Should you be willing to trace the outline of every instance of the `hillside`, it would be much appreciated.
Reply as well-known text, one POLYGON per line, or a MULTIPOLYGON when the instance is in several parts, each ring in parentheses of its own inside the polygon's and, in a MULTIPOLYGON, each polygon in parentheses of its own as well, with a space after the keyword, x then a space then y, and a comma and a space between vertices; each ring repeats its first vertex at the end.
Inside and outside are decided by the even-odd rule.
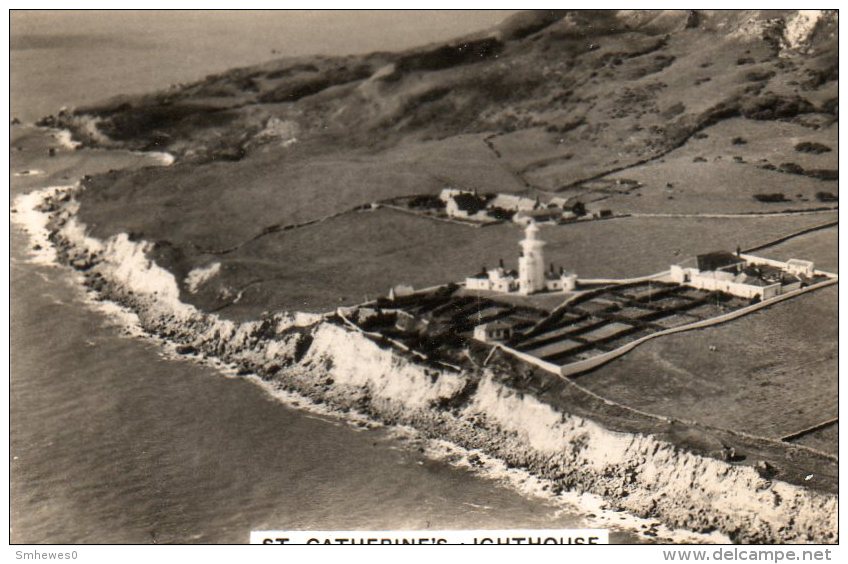
MULTIPOLYGON (((82 202, 82 218, 102 237, 122 230, 158 243, 159 258, 180 276, 219 259, 225 266, 207 292, 186 297, 212 309, 227 305, 227 297, 249 285, 241 305, 254 312, 270 303, 293 307, 285 282, 305 267, 310 280, 330 280, 321 300, 303 299, 303 307, 353 299, 347 290, 374 294, 401 280, 383 278, 378 262, 369 280, 346 288, 346 272, 361 268, 366 258, 401 254, 411 266, 400 276, 414 281, 433 271, 431 227, 411 218, 380 241, 371 241, 370 219, 303 227, 302 237, 325 240, 329 232, 343 240, 313 264, 285 264, 286 249, 293 240, 285 229, 389 197, 435 192, 448 185, 483 191, 578 196, 625 213, 757 213, 822 207, 821 192, 837 196, 838 39, 836 13, 758 12, 561 11, 520 13, 493 29, 444 44, 431 45, 399 53, 282 59, 232 71, 142 97, 123 97, 42 120, 44 124, 69 127, 84 144, 172 152, 179 160, 172 168, 115 173, 90 180, 82 202), (641 182, 637 190, 615 190, 615 179, 641 182), (777 192, 784 201, 764 203, 754 196, 777 192), (291 275, 266 275, 282 267, 291 275)), ((462 232, 453 240, 458 249, 480 234, 462 232)), ((743 245, 763 239, 755 232, 736 239, 743 245)), ((679 232, 663 231, 656 237, 679 241, 679 232)), ((461 278, 459 268, 439 274, 461 278)))

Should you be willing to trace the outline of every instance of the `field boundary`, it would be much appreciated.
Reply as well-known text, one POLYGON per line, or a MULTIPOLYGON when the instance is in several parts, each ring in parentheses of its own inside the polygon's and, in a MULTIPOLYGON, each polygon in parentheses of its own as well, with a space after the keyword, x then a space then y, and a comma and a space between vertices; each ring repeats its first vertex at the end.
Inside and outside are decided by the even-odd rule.
POLYGON ((825 207, 825 208, 790 210, 786 211, 721 213, 690 213, 630 212, 627 216, 637 218, 685 218, 730 219, 766 218, 773 217, 791 217, 801 215, 815 215, 827 213, 838 213, 839 207, 825 207))
POLYGON ((802 236, 816 231, 838 226, 839 222, 837 218, 837 220, 816 226, 803 229, 763 244, 750 248, 744 250, 745 253, 750 253, 777 245, 787 241, 796 237, 802 236))
POLYGON ((808 434, 828 427, 834 424, 838 423, 839 417, 836 417, 801 430, 781 437, 781 441, 789 442, 802 437, 808 434))

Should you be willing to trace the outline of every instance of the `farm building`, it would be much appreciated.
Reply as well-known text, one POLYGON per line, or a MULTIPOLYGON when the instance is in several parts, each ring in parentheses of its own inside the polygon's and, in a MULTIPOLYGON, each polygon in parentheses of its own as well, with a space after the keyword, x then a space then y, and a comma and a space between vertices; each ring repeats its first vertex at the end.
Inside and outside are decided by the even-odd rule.
POLYGON ((464 218, 469 218, 486 209, 486 199, 480 196, 475 192, 451 188, 446 188, 441 191, 439 197, 445 204, 445 212, 449 217, 464 218))
POLYGON ((722 292, 746 299, 768 299, 799 288, 801 284, 800 274, 806 277, 806 272, 814 273, 813 264, 808 261, 792 260, 787 263, 780 263, 723 251, 719 251, 696 256, 696 267, 690 267, 683 264, 673 265, 670 270, 671 279, 675 282, 698 289, 722 292))
POLYGON ((513 328, 512 324, 500 321, 485 323, 475 326, 473 332, 473 337, 475 340, 487 343, 494 342, 501 342, 509 340, 513 334, 513 328))
POLYGON ((797 259, 791 259, 786 262, 788 272, 801 276, 810 277, 814 276, 815 272, 814 265, 812 261, 797 259))
POLYGON ((498 194, 489 202, 490 206, 518 212, 521 211, 527 211, 536 209, 540 207, 539 200, 511 194, 498 194))
POLYGON ((548 203, 548 207, 557 208, 568 214, 573 214, 575 217, 587 214, 585 204, 576 197, 573 196, 568 198, 558 197, 552 198, 548 203))
POLYGON ((563 210, 559 208, 540 208, 529 210, 519 210, 513 217, 513 221, 518 224, 527 225, 534 223, 557 222, 563 219, 563 210))
POLYGON ((388 299, 394 301, 398 298, 404 297, 410 295, 414 293, 414 289, 412 286, 404 284, 400 284, 390 288, 388 295, 388 299))

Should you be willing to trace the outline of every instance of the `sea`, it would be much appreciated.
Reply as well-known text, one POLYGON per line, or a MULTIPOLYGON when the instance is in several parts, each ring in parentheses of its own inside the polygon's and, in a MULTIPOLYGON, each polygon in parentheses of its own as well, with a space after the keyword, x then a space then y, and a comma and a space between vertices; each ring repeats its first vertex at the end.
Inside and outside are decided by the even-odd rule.
MULTIPOLYGON (((449 445, 418 439, 412 430, 362 425, 310 406, 307 400, 275 395, 255 383, 207 363, 173 358, 157 342, 134 335, 123 316, 87 296, 72 270, 40 260, 33 240, 13 222, 10 253, 11 314, 10 451, 11 485, 11 543, 246 543, 251 530, 299 530, 474 529, 610 527, 612 542, 644 542, 649 523, 609 511, 585 496, 551 494, 547 485, 492 462, 481 469, 465 463, 467 457, 449 445)), ((398 49, 454 37, 488 27, 507 15, 495 12, 245 12, 13 12, 11 16, 11 109, 22 124, 12 127, 10 209, 15 220, 14 198, 50 185, 71 184, 83 175, 155 163, 149 156, 120 151, 70 149, 60 133, 31 127, 31 122, 64 106, 82 105, 123 93, 143 92, 194 79, 232 67, 289 55, 358 53, 378 49, 398 49)))

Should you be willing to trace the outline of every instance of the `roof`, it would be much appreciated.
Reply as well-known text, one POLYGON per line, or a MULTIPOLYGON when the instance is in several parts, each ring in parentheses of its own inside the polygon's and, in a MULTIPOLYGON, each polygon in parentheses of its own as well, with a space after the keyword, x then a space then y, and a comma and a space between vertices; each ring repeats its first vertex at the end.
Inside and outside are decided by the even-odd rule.
POLYGON ((551 199, 547 204, 552 205, 565 209, 570 209, 581 203, 577 196, 572 196, 567 198, 559 197, 555 197, 551 199))
POLYGON ((494 321, 493 322, 489 322, 476 326, 482 328, 485 330, 512 329, 513 328, 513 324, 501 321, 494 321))
POLYGON ((505 209, 526 210, 532 210, 536 203, 534 199, 524 197, 510 194, 498 194, 488 203, 493 207, 500 207, 505 209))
POLYGON ((793 259, 795 258, 787 260, 787 264, 791 265, 795 265, 813 268, 814 264, 812 261, 800 259, 793 259))
POLYGON ((745 260, 728 251, 717 251, 696 256, 698 270, 703 271, 713 271, 717 270, 745 262, 745 260))
POLYGON ((516 217, 555 217, 559 216, 562 212, 561 210, 557 209, 539 208, 541 209, 525 210, 520 210, 516 213, 516 217))

